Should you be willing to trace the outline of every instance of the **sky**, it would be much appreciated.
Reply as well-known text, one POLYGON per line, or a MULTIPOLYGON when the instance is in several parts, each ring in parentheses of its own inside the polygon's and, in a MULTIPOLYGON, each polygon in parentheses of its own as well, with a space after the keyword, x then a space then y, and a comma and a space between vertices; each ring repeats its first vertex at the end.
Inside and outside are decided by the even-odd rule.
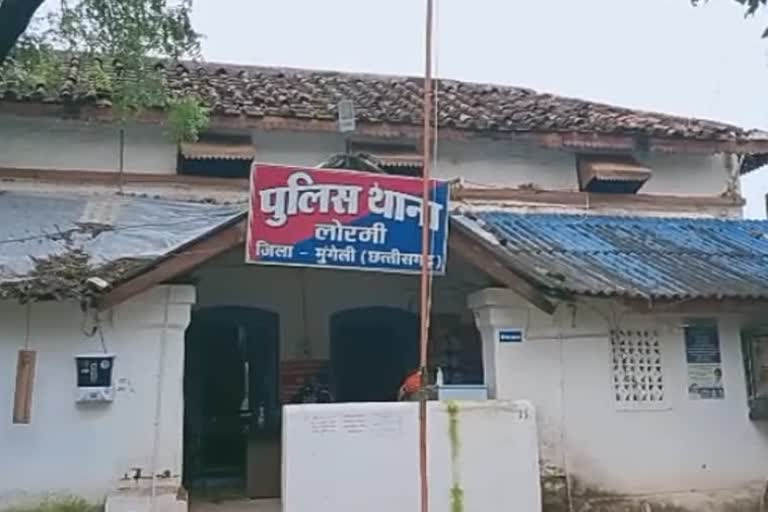
MULTIPOLYGON (((749 128, 768 128, 768 41, 759 38, 768 23, 768 12, 745 20, 743 8, 732 0, 712 0, 695 8, 685 0, 436 0, 437 12, 435 42, 436 75, 447 78, 523 86, 552 93, 632 107, 731 122, 749 128)), ((393 74, 423 74, 424 20, 425 0, 195 0, 193 21, 197 30, 206 35, 202 52, 209 61, 393 74)), ((768 190, 768 168, 744 178, 743 185, 748 217, 765 216, 765 195, 768 190)))

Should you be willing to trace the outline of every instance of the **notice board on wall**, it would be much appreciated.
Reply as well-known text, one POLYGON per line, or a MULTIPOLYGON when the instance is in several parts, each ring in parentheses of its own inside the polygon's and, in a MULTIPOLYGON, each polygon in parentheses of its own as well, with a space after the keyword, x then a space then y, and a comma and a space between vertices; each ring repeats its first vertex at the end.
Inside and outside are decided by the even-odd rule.
POLYGON ((725 395, 723 381, 722 362, 718 326, 715 320, 691 320, 685 327, 685 340, 689 399, 723 399, 725 395))

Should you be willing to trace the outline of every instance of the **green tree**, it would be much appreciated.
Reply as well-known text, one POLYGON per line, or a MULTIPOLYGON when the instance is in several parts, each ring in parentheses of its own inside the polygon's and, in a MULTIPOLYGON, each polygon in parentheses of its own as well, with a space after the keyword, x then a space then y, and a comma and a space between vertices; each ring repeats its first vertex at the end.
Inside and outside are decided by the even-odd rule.
POLYGON ((18 23, 8 22, 10 32, 0 23, 0 84, 10 82, 34 90, 57 91, 66 80, 70 59, 78 58, 84 75, 79 78, 92 89, 88 94, 110 107, 122 130, 126 122, 148 109, 166 109, 172 135, 178 140, 195 140, 208 121, 208 114, 199 97, 176 95, 167 85, 162 63, 199 56, 201 36, 193 29, 191 22, 192 0, 60 0, 59 6, 43 18, 31 21, 30 11, 42 2, 36 0, 0 0, 0 20, 14 8, 18 11, 22 3, 27 7, 21 15, 14 18, 18 23), (2 41, 12 38, 23 24, 23 30, 3 62, 2 41))

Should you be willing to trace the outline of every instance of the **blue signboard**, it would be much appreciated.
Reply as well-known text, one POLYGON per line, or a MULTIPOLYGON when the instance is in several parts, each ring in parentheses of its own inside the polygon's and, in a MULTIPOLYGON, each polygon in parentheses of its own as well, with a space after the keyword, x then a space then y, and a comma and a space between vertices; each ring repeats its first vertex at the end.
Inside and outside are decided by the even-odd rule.
POLYGON ((498 341, 501 343, 519 343, 523 341, 523 333, 522 329, 502 329, 498 331, 498 341))
POLYGON ((449 186, 447 182, 432 180, 430 184, 430 199, 427 215, 422 212, 422 179, 349 171, 264 165, 256 165, 251 175, 251 199, 246 256, 246 262, 261 264, 418 273, 422 266, 421 242, 423 220, 428 219, 430 244, 428 264, 434 274, 445 273, 447 246, 449 186))

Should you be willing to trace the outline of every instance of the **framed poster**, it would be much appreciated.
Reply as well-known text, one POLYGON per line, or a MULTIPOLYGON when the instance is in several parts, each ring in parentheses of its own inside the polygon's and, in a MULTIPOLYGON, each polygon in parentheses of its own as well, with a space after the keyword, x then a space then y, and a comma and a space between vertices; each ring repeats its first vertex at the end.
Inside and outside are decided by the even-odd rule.
POLYGON ((690 320, 685 327, 685 340, 689 399, 723 399, 725 395, 718 327, 716 320, 690 320))

